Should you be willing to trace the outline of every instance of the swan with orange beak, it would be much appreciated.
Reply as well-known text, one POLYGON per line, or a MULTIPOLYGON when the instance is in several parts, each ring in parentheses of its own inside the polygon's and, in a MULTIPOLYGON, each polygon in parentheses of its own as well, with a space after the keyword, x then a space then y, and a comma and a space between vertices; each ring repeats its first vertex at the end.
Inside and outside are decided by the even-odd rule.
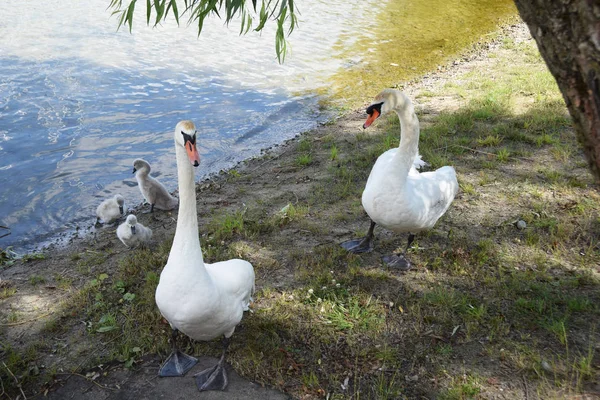
POLYGON ((185 375, 196 363, 197 359, 178 350, 175 341, 178 330, 195 340, 208 341, 223 336, 223 350, 219 362, 212 367, 197 373, 194 377, 199 391, 226 389, 228 380, 224 362, 229 340, 242 318, 244 311, 248 310, 254 288, 255 275, 253 267, 249 262, 239 259, 231 259, 210 264, 204 263, 199 237, 194 170, 200 162, 196 146, 196 131, 192 121, 182 121, 177 124, 174 134, 180 201, 175 234, 167 262, 161 273, 155 296, 156 303, 161 313, 173 329, 173 352, 159 369, 159 376, 164 377, 185 375))
POLYGON ((383 260, 388 266, 402 270, 409 270, 412 266, 405 255, 415 237, 415 233, 432 228, 449 207, 458 191, 458 184, 454 168, 447 165, 436 170, 421 173, 416 169, 424 164, 418 152, 420 129, 419 122, 411 100, 403 92, 392 89, 385 89, 375 97, 374 101, 366 110, 368 117, 362 127, 366 129, 380 116, 393 111, 399 116, 401 135, 399 147, 387 151, 380 155, 373 166, 362 195, 362 205, 371 219, 371 224, 366 237, 342 243, 342 247, 353 253, 370 252, 373 247, 373 232, 376 224, 397 233, 409 233, 408 242, 403 252, 384 257, 383 260))

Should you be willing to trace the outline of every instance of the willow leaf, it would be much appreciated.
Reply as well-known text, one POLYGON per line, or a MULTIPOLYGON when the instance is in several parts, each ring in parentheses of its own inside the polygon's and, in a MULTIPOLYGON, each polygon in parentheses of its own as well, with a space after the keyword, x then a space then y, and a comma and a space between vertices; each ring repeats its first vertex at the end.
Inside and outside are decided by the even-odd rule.
POLYGON ((128 22, 130 33, 132 32, 133 14, 135 7, 136 1, 138 0, 132 0, 128 8, 127 12, 126 21, 128 22))
POLYGON ((259 16, 259 25, 254 30, 258 32, 262 30, 267 21, 267 12, 266 8, 265 3, 263 0, 259 16))
POLYGON ((146 0, 146 4, 147 10, 146 15, 147 19, 147 23, 148 25, 150 20, 152 7, 151 2, 150 0, 146 0))
POLYGON ((171 1, 173 8, 173 12, 177 23, 179 26, 179 12, 177 6, 176 0, 171 0, 171 1))

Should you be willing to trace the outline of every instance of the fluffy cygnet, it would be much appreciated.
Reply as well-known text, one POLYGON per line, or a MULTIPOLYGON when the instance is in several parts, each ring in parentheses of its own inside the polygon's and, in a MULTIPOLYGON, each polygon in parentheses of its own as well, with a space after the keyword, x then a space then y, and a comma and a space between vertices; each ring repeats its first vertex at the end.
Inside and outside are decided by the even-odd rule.
POLYGON ((125 222, 119 225, 116 232, 118 237, 121 241, 124 244, 128 247, 135 247, 146 244, 150 241, 152 234, 152 230, 138 222, 135 215, 128 215, 128 216, 125 222))
POLYGON ((156 179, 149 175, 151 168, 149 163, 142 159, 136 159, 133 164, 133 172, 135 175, 141 192, 146 201, 151 205, 150 212, 153 212, 155 207, 161 210, 172 210, 178 206, 178 199, 172 196, 162 184, 156 179))
POLYGON ((98 206, 96 210, 97 220, 101 220, 103 223, 109 223, 121 217, 125 213, 124 206, 124 199, 121 195, 117 194, 113 197, 105 200, 98 206))

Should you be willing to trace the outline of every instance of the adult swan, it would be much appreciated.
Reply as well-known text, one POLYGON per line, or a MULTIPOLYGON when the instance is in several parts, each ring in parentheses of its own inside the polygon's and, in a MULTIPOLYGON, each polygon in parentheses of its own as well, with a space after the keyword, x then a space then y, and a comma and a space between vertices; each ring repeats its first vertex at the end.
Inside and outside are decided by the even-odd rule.
MULTIPOLYGON (((355 254, 372 250, 373 231, 376 223, 396 233, 409 232, 408 242, 404 252, 411 246, 415 233, 432 228, 449 207, 458 191, 458 184, 454 168, 446 165, 434 171, 419 173, 414 166, 415 161, 420 161, 418 154, 419 131, 419 122, 410 99, 401 90, 385 89, 375 97, 374 101, 367 109, 368 117, 362 128, 368 128, 379 116, 394 110, 399 118, 401 129, 401 137, 399 147, 385 152, 379 157, 373 167, 362 195, 362 205, 371 219, 371 224, 366 237, 342 243, 343 247, 355 254)), ((391 267, 407 270, 412 266, 403 253, 384 257, 384 262, 391 267)))
POLYGON ((230 338, 241 319, 244 311, 248 308, 254 288, 255 273, 252 265, 247 261, 236 259, 210 264, 204 264, 199 238, 196 207, 194 168, 199 165, 199 156, 196 146, 196 129, 192 121, 182 121, 177 124, 174 132, 179 188, 179 209, 175 235, 167 263, 162 272, 156 292, 156 303, 162 315, 170 324, 173 329, 173 352, 159 370, 159 376, 182 376, 197 363, 196 359, 181 352, 177 348, 175 342, 177 331, 181 331, 192 339, 206 341, 224 335, 224 346, 222 355, 217 365, 195 375, 198 390, 224 390, 228 382, 223 362, 230 338))

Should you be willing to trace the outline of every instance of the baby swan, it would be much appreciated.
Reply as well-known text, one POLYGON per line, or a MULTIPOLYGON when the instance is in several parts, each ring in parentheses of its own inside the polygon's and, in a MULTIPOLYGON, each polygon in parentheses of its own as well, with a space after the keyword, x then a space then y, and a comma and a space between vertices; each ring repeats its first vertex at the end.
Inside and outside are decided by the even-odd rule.
POLYGON ((178 206, 178 199, 172 196, 163 185, 156 179, 149 175, 151 170, 150 164, 146 161, 142 159, 136 159, 133 164, 133 172, 135 175, 141 192, 144 198, 151 206, 150 212, 153 212, 155 207, 161 210, 172 210, 178 206))
POLYGON ((242 318, 244 311, 248 310, 254 288, 255 275, 253 267, 249 262, 239 259, 232 259, 211 264, 204 263, 199 237, 194 170, 201 163, 196 146, 197 135, 195 125, 190 121, 180 121, 174 130, 174 142, 177 165, 180 200, 175 234, 167 262, 160 275, 159 283, 156 289, 155 301, 162 315, 170 324, 173 329, 172 353, 159 370, 159 376, 182 376, 198 361, 193 357, 185 354, 177 349, 175 341, 176 333, 180 331, 195 340, 207 341, 219 337, 224 337, 222 354, 218 364, 195 375, 196 384, 199 390, 224 390, 228 382, 224 361, 229 339, 242 318))
POLYGON ((130 247, 136 247, 142 245, 146 245, 150 240, 152 236, 152 230, 138 222, 135 215, 130 214, 124 223, 120 224, 116 231, 117 236, 125 246, 130 247))
MULTIPOLYGON (((398 114, 401 130, 401 137, 399 147, 385 152, 378 157, 371 171, 362 195, 362 205, 371 219, 371 224, 366 237, 361 240, 353 240, 342 243, 343 247, 352 252, 358 253, 372 250, 373 231, 376 223, 396 233, 409 232, 408 242, 404 252, 411 246, 415 233, 432 228, 441 216, 445 214, 458 191, 458 184, 454 167, 445 166, 433 171, 420 173, 415 167, 415 160, 419 158, 418 147, 420 131, 419 122, 410 99, 402 91, 387 89, 376 95, 373 103, 367 108, 368 117, 362 128, 366 129, 381 115, 393 111, 398 114)), ((403 253, 382 258, 388 266, 407 271, 411 266, 403 253)))
POLYGON ((106 224, 110 223, 119 218, 124 214, 124 198, 120 194, 116 194, 115 196, 105 200, 97 207, 96 212, 97 218, 97 222, 101 221, 106 224))

